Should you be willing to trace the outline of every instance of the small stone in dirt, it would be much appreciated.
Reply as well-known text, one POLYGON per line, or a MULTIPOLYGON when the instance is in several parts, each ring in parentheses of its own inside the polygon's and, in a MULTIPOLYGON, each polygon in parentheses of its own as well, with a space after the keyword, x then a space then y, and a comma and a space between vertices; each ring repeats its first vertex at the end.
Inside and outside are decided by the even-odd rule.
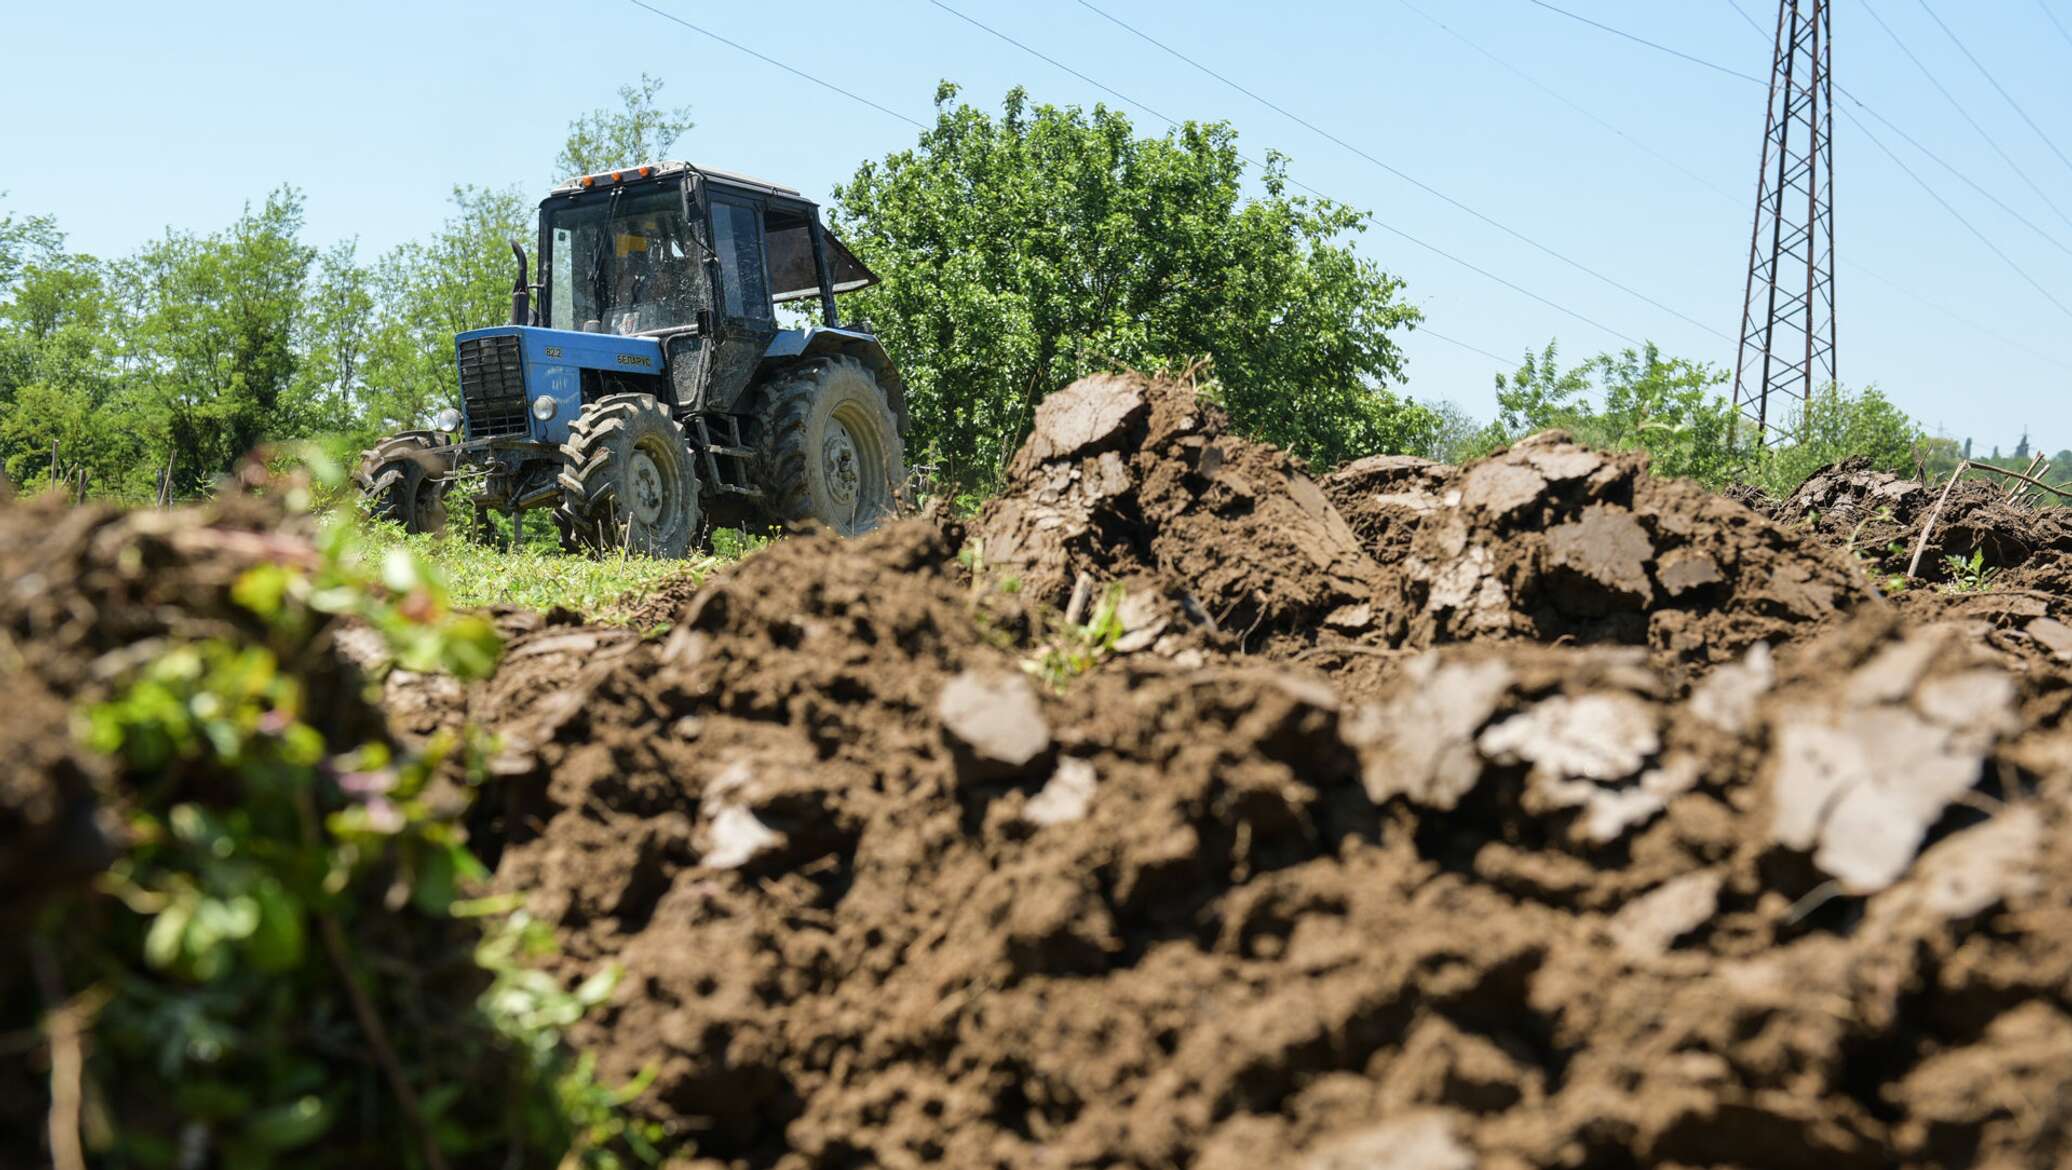
POLYGON ((2039 618, 2029 623, 2025 630, 2026 635, 2060 660, 2072 661, 2072 627, 2051 618, 2039 618))
POLYGON ((1057 768, 1049 781, 1025 806, 1024 819, 1041 827, 1073 822, 1084 819, 1096 789, 1096 772, 1092 762, 1074 757, 1067 757, 1060 760, 1057 768))
POLYGON ((783 846, 784 836, 765 825, 745 807, 730 804, 722 807, 707 827, 705 847, 700 861, 706 866, 715 869, 736 869, 765 854, 783 846))
POLYGON ((1314 1149, 1302 1163, 1301 1170, 1474 1170, 1478 1163, 1475 1153, 1458 1138, 1454 1122, 1444 1114, 1430 1113, 1390 1120, 1325 1143, 1314 1149))
POLYGON ((960 771, 979 776, 1011 774, 1029 765, 1051 749, 1052 735, 1028 678, 1003 671, 964 671, 945 684, 936 708, 947 740, 959 759, 960 771))
POLYGON ((1716 872, 1699 872, 1675 878, 1622 908, 1612 919, 1608 928, 1622 951, 1637 959, 1655 958, 1667 952, 1679 938, 1699 928, 1716 913, 1723 878, 1716 872))

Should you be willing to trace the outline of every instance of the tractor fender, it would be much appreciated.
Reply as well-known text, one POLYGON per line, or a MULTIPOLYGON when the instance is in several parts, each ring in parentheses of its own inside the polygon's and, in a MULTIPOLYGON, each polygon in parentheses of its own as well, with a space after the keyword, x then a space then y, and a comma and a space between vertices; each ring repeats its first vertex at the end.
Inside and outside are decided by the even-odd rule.
POLYGON ((742 398, 740 413, 753 414, 760 410, 763 391, 782 372, 806 360, 829 356, 844 356, 857 360, 873 373, 885 394, 901 435, 906 434, 908 427, 904 380, 876 336, 868 332, 837 327, 813 326, 780 331, 767 348, 757 367, 750 391, 742 398))

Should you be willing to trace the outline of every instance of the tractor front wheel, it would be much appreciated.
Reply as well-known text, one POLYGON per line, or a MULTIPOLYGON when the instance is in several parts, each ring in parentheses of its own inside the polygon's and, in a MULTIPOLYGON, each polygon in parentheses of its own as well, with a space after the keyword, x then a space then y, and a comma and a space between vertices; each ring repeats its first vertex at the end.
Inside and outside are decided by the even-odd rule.
POLYGON ((812 360, 785 374, 768 389, 759 419, 759 472, 771 518, 780 524, 816 520, 846 537, 869 531, 893 513, 903 472, 903 444, 886 398, 874 375, 861 363, 847 357, 812 360))
POLYGON ((664 558, 687 556, 700 525, 699 485, 685 433, 659 400, 645 394, 616 394, 584 406, 562 448, 564 464, 558 479, 562 494, 556 518, 566 540, 593 552, 617 550, 664 558))
POLYGON ((365 500, 370 518, 397 523, 410 533, 442 533, 447 525, 446 495, 451 483, 449 461, 437 453, 438 435, 428 431, 406 431, 384 439, 364 453, 354 479, 365 500))

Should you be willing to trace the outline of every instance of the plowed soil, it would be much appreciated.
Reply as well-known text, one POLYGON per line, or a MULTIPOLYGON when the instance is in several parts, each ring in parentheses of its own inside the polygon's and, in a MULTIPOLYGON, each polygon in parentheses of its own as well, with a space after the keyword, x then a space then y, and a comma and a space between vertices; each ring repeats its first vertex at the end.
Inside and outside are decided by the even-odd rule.
POLYGON ((785 539, 699 587, 659 639, 558 615, 506 615, 514 641, 496 678, 474 688, 390 673, 385 705, 404 738, 471 718, 501 738, 476 847, 564 940, 555 971, 572 982, 611 962, 626 972, 611 1002, 577 1027, 608 1080, 656 1073, 634 1108, 669 1128, 684 1167, 1392 1168, 2050 1166, 2072 1161, 2072 638, 2059 546, 2039 541, 2005 567, 2029 608, 2014 616, 1928 584, 1888 602, 1846 542, 1545 434, 1466 468, 1375 458, 1317 481, 1282 453, 1228 434, 1221 413, 1182 385, 1108 376, 1048 398, 1001 496, 970 522, 910 519, 855 541, 785 539))

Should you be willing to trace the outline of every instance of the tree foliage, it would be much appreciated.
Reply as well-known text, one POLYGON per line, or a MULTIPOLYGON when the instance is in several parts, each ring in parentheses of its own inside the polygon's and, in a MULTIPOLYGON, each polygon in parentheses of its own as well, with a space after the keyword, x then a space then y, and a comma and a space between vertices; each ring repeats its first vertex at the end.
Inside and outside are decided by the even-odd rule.
POLYGON ((665 83, 644 73, 636 84, 619 87, 620 108, 599 108, 573 120, 555 166, 560 179, 661 160, 683 134, 694 127, 688 106, 666 109, 658 107, 655 100, 665 83))
POLYGON ((965 486, 987 482, 1027 429, 1039 399, 1087 372, 1117 366, 1157 369, 1208 356, 1232 418, 1241 428, 1327 465, 1369 452, 1416 447, 1436 430, 1436 418, 1385 389, 1402 378, 1402 359, 1391 333, 1415 325, 1418 310, 1396 299, 1402 283, 1344 245, 1367 217, 1345 205, 1288 195, 1283 160, 1269 155, 1256 199, 1243 195, 1244 164, 1228 124, 1188 124, 1161 137, 1138 137, 1125 115, 1110 109, 1032 105, 1020 89, 1008 93, 999 118, 956 100, 947 83, 937 92, 938 117, 914 147, 864 165, 836 192, 833 225, 885 282, 849 302, 875 325, 907 377, 915 460, 933 462, 948 481, 965 486))
POLYGON ((1496 377, 1498 415, 1481 433, 1458 445, 1455 455, 1471 458, 1539 430, 1559 428, 1590 445, 1610 450, 1645 450, 1655 473, 1696 479, 1712 487, 1745 481, 1781 498, 1822 465, 1862 455, 1884 470, 1908 470, 1934 450, 1915 423, 1873 387, 1857 391, 1830 385, 1805 407, 1788 413, 1766 443, 1758 443, 1752 422, 1737 422, 1724 394, 1729 372, 1705 363, 1663 355, 1655 344, 1596 356, 1575 367, 1561 367, 1558 343, 1551 341, 1540 353, 1527 352, 1516 372, 1496 377))

